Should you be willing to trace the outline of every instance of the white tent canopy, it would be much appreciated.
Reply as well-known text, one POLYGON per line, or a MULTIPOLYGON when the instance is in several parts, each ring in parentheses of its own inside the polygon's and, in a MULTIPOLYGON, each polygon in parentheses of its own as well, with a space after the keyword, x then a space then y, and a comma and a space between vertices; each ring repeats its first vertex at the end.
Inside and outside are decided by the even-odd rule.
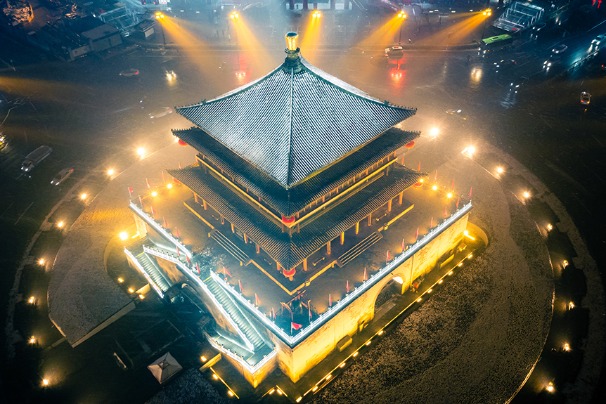
POLYGON ((168 380, 177 373, 182 370, 182 367, 172 355, 168 352, 159 358, 147 367, 160 384, 162 384, 168 380))

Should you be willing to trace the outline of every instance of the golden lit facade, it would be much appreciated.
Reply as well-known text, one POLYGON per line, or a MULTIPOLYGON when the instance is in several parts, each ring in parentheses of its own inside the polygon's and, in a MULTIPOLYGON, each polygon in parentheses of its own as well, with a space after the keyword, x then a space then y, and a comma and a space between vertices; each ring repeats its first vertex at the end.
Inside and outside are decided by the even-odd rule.
POLYGON ((132 266, 142 273, 159 296, 171 298, 177 291, 201 302, 215 323, 204 331, 210 342, 256 387, 277 367, 295 383, 334 350, 341 349, 373 320, 379 294, 388 286, 403 293, 432 269, 450 262, 463 237, 472 203, 433 191, 425 185, 426 175, 403 165, 406 151, 412 149, 420 133, 401 130, 398 125, 417 111, 380 101, 308 64, 301 56, 294 33, 287 34, 286 62, 259 80, 214 99, 176 109, 195 126, 174 132, 182 145, 196 149, 196 161, 188 167, 168 170, 184 197, 172 209, 184 211, 189 219, 176 232, 175 225, 160 219, 149 199, 131 202, 141 240, 125 250, 132 266))

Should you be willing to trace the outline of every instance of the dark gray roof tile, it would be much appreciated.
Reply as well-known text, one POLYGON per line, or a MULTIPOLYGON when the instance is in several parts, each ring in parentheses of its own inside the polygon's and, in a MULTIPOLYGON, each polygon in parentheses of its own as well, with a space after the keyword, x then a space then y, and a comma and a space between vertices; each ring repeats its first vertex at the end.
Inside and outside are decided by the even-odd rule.
POLYGON ((268 175, 286 189, 301 182, 324 167, 338 161, 374 139, 393 126, 414 114, 416 109, 399 107, 373 98, 361 91, 308 64, 305 60, 301 58, 300 69, 284 64, 259 80, 214 99, 189 106, 178 107, 177 111, 230 150, 268 175))

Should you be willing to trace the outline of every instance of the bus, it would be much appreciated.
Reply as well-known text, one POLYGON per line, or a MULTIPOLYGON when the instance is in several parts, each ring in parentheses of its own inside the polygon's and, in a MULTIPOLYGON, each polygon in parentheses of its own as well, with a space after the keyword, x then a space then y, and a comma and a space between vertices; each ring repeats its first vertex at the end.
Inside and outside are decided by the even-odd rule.
POLYGON ((504 34, 495 36, 482 39, 480 43, 479 56, 485 56, 489 53, 509 48, 513 42, 513 37, 508 34, 504 34))

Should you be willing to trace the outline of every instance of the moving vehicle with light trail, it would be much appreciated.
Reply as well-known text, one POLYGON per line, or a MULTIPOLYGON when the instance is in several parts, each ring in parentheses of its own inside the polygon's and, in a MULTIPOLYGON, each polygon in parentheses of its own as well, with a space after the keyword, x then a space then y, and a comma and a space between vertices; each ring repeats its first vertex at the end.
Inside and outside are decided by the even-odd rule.
POLYGON ((53 150, 51 147, 44 145, 39 147, 27 155, 23 162, 22 161, 21 170, 27 173, 33 170, 34 168, 51 154, 53 150))
POLYGON ((57 186, 59 185, 69 177, 74 172, 74 168, 70 167, 71 168, 66 168, 58 172, 53 178, 50 183, 53 185, 57 186))
POLYGON ((497 52, 499 51, 508 49, 512 46, 514 38, 508 34, 503 34, 501 35, 485 38, 480 41, 479 56, 484 57, 491 53, 497 52))

